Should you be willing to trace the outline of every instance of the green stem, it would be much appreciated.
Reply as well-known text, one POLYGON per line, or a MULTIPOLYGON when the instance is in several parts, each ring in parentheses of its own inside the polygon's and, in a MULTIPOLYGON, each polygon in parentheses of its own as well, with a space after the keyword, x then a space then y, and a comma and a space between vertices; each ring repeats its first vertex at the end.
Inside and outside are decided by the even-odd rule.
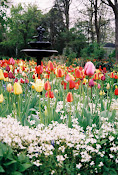
POLYGON ((70 103, 70 110, 68 123, 68 127, 71 127, 72 126, 71 119, 71 101, 70 103))
POLYGON ((93 103, 92 92, 92 86, 91 88, 91 97, 92 109, 92 115, 93 113, 93 103))
POLYGON ((42 112, 41 114, 41 109, 40 96, 40 92, 39 94, 39 106, 40 118, 40 122, 43 123, 42 112))
POLYGON ((21 123, 22 123, 20 113, 20 93, 18 96, 18 116, 21 123))

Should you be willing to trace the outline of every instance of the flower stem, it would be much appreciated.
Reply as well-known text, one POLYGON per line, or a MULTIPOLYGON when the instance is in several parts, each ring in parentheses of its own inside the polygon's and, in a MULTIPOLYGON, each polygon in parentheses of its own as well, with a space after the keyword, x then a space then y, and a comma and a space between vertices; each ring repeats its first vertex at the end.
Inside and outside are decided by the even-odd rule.
POLYGON ((42 115, 41 110, 41 105, 40 100, 41 102, 40 94, 39 92, 39 106, 40 118, 40 122, 43 123, 42 115))

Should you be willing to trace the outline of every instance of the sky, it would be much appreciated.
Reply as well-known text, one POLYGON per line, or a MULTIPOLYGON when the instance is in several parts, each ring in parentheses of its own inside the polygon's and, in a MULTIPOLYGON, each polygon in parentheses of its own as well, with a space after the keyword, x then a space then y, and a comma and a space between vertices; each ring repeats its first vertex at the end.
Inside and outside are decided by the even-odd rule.
MULTIPOLYGON (((47 13, 53 6, 54 4, 54 0, 11 0, 11 1, 13 5, 17 5, 19 3, 24 4, 25 2, 26 6, 28 4, 37 4, 37 5, 39 8, 43 13, 47 13)), ((85 7, 84 3, 85 5, 87 1, 85 0, 72 0, 72 4, 71 2, 69 13, 70 15, 70 27, 74 25, 76 21, 80 16, 80 13, 78 13, 82 11, 81 10, 85 8, 85 7)), ((111 24, 113 27, 114 29, 114 20, 111 24)), ((109 17, 114 18, 114 16, 112 15, 109 17)))
MULTIPOLYGON (((37 4, 39 8, 43 13, 47 13, 53 6, 54 4, 54 0, 11 0, 13 5, 17 5, 18 3, 27 4, 37 4)), ((70 6, 70 19, 71 25, 72 23, 73 25, 76 20, 78 16, 77 13, 78 15, 78 10, 80 10, 84 7, 83 2, 83 0, 72 0, 72 2, 70 6)), ((85 3, 85 0, 84 1, 85 3)))

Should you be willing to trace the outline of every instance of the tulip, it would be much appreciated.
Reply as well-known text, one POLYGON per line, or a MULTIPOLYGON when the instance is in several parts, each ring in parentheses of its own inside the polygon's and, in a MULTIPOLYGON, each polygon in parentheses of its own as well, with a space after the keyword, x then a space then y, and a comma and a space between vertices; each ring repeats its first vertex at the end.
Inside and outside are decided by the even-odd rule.
POLYGON ((44 80, 38 79, 37 78, 35 83, 32 83, 31 81, 31 83, 34 87, 37 92, 42 92, 44 87, 44 80))
POLYGON ((48 91, 49 90, 51 90, 51 86, 49 82, 50 81, 46 81, 44 85, 44 89, 48 91))
POLYGON ((75 77, 77 78, 81 78, 82 76, 81 71, 79 69, 75 69, 75 77))
POLYGON ((67 102, 72 102, 73 101, 73 97, 71 92, 68 92, 66 99, 67 99, 67 102))
POLYGON ((43 70, 43 66, 40 65, 36 66, 35 70, 36 68, 36 72, 39 76, 39 74, 42 74, 43 70))
POLYGON ((115 95, 118 95, 118 88, 116 88, 114 92, 115 95))
POLYGON ((10 71, 10 67, 7 65, 6 67, 6 71, 9 72, 10 71))
POLYGON ((94 82, 92 78, 89 82, 89 86, 92 87, 94 86, 94 82))
POLYGON ((97 80, 99 79, 99 73, 95 73, 94 76, 95 77, 92 79, 97 80))
POLYGON ((14 89, 13 88, 10 82, 7 86, 7 91, 10 92, 14 89))
POLYGON ((9 72, 8 76, 10 79, 14 78, 13 73, 11 72, 9 72))
POLYGON ((98 87, 99 90, 101 87, 101 85, 99 83, 97 87, 98 87))
POLYGON ((14 86, 14 94, 17 95, 22 94, 22 89, 21 85, 17 82, 15 82, 13 88, 14 86))
POLYGON ((9 60, 9 64, 14 65, 15 64, 15 60, 11 57, 9 60))
POLYGON ((28 84, 29 82, 29 80, 27 79, 25 79, 25 84, 28 84))
POLYGON ((105 95, 104 89, 103 92, 101 89, 99 95, 102 95, 100 96, 105 95))
POLYGON ((21 77, 20 82, 20 83, 24 84, 24 81, 21 77))
POLYGON ((69 83, 69 89, 71 89, 75 88, 75 82, 72 80, 70 80, 69 83))
POLYGON ((95 71, 95 67, 93 63, 89 61, 90 62, 87 62, 84 68, 84 74, 88 76, 93 76, 95 71))
POLYGON ((50 61, 48 61, 48 69, 49 71, 53 71, 54 69, 53 63, 50 61))
POLYGON ((108 82, 106 88, 107 90, 110 89, 110 84, 108 82))
POLYGON ((54 96, 53 92, 50 90, 46 92, 45 97, 50 98, 54 98, 54 96))
POLYGON ((104 74, 101 78, 101 79, 103 82, 106 78, 104 74))
POLYGON ((0 94, 0 102, 1 104, 4 100, 3 94, 0 94))
POLYGON ((64 75, 64 73, 62 69, 60 68, 59 68, 55 70, 55 73, 57 77, 63 77, 64 75))
POLYGON ((0 69, 0 80, 4 80, 4 75, 2 69, 0 69))
POLYGON ((5 78, 7 78, 8 77, 8 73, 6 72, 3 73, 5 78))

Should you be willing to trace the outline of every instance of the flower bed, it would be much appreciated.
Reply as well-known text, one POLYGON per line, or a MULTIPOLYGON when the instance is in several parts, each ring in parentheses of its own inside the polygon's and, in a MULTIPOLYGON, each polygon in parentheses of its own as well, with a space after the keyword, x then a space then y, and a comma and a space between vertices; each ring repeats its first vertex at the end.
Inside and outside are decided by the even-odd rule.
POLYGON ((37 67, 34 61, 13 60, 15 59, 11 58, 8 60, 0 60, 0 139, 1 143, 0 156, 0 173, 13 174, 17 173, 28 174, 79 174, 83 175, 92 174, 116 175, 118 171, 117 166, 118 161, 117 157, 118 145, 117 137, 118 119, 118 71, 110 72, 105 68, 96 69, 92 62, 87 62, 84 68, 71 66, 67 67, 64 65, 58 65, 54 62, 43 63, 37 67), (10 150, 7 153, 6 150, 10 150))

